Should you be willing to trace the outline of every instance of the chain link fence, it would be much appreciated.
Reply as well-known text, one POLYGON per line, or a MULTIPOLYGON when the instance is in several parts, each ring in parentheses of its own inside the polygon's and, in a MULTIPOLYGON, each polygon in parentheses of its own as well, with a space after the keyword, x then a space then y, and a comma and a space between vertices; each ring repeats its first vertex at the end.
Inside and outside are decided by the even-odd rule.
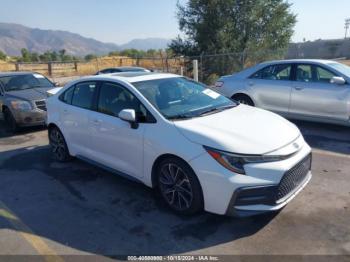
MULTIPOLYGON (((194 78, 193 60, 198 60, 198 80, 207 84, 212 84, 221 76, 235 73, 261 62, 271 60, 300 58, 296 55, 294 56, 284 48, 279 50, 270 50, 248 51, 236 53, 214 54, 202 54, 198 56, 184 57, 186 56, 176 57, 144 57, 140 58, 120 57, 102 57, 87 61, 58 62, 38 63, 0 63, 0 71, 33 71, 41 73, 50 77, 79 76, 95 74, 96 72, 109 67, 130 66, 137 66, 146 68, 156 72, 167 72, 186 76, 190 78, 194 78)), ((342 60, 343 63, 350 64, 348 60, 342 60)), ((307 56, 302 57, 307 59, 307 56)), ((323 58, 321 55, 319 58, 323 58)))

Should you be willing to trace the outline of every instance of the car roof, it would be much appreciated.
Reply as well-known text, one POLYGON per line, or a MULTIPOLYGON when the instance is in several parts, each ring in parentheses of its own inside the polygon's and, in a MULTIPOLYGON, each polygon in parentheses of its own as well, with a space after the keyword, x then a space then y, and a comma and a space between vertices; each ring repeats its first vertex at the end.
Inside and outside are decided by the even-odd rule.
POLYGON ((117 80, 129 83, 132 83, 144 81, 161 79, 170 78, 181 77, 183 76, 167 73, 163 73, 141 72, 122 72, 120 73, 115 73, 99 75, 85 77, 73 82, 79 82, 83 80, 85 81, 90 80, 101 80, 105 81, 112 80, 117 80))
POLYGON ((8 72, 0 72, 0 77, 7 76, 13 76, 22 75, 33 74, 37 74, 36 72, 24 71, 12 71, 8 72))
POLYGON ((119 67, 113 67, 105 68, 99 71, 109 70, 112 69, 127 70, 147 70, 146 68, 140 67, 126 66, 123 66, 119 67))
POLYGON ((326 64, 338 62, 336 61, 320 59, 287 59, 285 60, 275 60, 262 62, 261 65, 265 65, 277 63, 311 63, 326 64))

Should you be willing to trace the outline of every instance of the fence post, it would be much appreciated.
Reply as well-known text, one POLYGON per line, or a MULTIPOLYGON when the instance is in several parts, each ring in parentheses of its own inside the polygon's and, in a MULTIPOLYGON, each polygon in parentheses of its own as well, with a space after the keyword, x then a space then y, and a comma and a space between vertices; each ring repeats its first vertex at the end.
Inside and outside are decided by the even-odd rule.
POLYGON ((183 76, 184 74, 184 69, 182 65, 180 68, 180 75, 183 76))
POLYGON ((19 71, 20 64, 17 62, 15 64, 15 70, 18 71, 19 71))
POLYGON ((76 72, 78 72, 78 65, 77 61, 74 61, 74 67, 76 72))
POLYGON ((198 82, 198 60, 193 60, 193 77, 194 81, 198 82))
POLYGON ((123 64, 123 59, 122 58, 118 59, 121 60, 119 62, 119 66, 122 66, 123 64))
POLYGON ((52 76, 52 63, 50 62, 48 62, 48 72, 49 76, 52 76))
POLYGON ((202 52, 200 56, 200 80, 203 81, 203 58, 204 52, 202 52))

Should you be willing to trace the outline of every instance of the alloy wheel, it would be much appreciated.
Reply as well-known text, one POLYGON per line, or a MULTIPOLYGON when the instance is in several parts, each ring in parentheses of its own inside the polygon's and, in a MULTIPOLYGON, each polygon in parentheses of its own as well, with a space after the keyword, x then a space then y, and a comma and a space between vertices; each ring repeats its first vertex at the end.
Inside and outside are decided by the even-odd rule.
POLYGON ((181 211, 186 210, 190 208, 193 200, 193 192, 191 184, 189 179, 187 175, 180 167, 175 164, 171 163, 166 163, 168 164, 163 165, 160 172, 159 179, 159 184, 161 192, 167 202, 170 206, 176 210, 181 211))
POLYGON ((62 161, 66 158, 67 154, 67 151, 65 143, 63 136, 60 131, 56 128, 53 128, 50 133, 50 144, 52 148, 52 152, 57 160, 62 161))

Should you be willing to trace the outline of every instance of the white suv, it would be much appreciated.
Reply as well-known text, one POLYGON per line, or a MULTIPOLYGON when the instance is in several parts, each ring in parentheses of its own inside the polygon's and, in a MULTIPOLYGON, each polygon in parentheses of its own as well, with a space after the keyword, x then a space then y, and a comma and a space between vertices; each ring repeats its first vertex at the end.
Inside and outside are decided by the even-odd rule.
POLYGON ((158 188, 163 198, 172 209, 182 214, 191 214, 204 209, 212 213, 244 216, 282 209, 311 179, 311 150, 295 125, 273 113, 234 102, 203 85, 177 75, 139 73, 123 73, 89 77, 72 82, 47 100, 49 136, 53 154, 58 161, 67 161, 72 156, 91 162, 114 172, 137 180, 150 187, 158 188))

